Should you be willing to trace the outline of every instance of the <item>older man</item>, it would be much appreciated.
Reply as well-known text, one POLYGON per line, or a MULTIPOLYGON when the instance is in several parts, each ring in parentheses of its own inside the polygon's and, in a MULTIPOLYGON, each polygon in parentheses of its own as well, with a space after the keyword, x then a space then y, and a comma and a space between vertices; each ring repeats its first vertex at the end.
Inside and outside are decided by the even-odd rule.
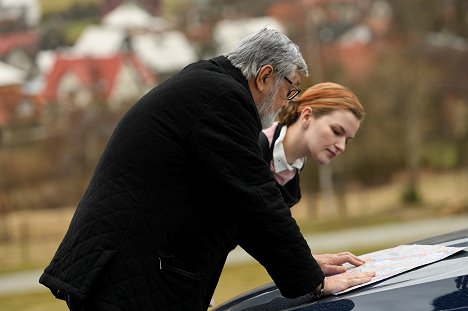
MULTIPOLYGON (((297 94, 301 74, 307 74, 307 68, 297 46, 281 33, 265 29, 246 38, 229 54, 192 64, 146 94, 130 109, 117 126, 99 162, 87 189, 78 206, 67 233, 52 261, 39 280, 59 298, 66 300, 71 310, 206 310, 216 286, 229 251, 238 244, 264 265, 285 297, 295 297, 309 293, 335 290, 324 282, 324 273, 314 258, 288 208, 284 203, 257 143, 259 131, 272 122, 278 110, 297 94)), ((358 281, 346 279, 342 287, 358 281)))

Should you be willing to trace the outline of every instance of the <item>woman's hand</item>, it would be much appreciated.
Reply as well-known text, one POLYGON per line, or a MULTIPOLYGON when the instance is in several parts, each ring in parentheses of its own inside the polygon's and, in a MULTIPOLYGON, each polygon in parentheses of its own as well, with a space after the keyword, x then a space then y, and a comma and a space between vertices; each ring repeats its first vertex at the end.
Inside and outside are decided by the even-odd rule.
POLYGON ((336 274, 325 278, 325 284, 323 292, 324 296, 325 295, 333 294, 344 290, 350 287, 369 282, 377 274, 374 272, 357 272, 353 273, 347 272, 346 273, 336 274))
POLYGON ((342 273, 346 271, 346 269, 342 264, 348 263, 355 266, 359 266, 364 264, 364 261, 350 252, 343 252, 336 254, 324 254, 314 255, 315 259, 320 266, 322 270, 326 275, 330 275, 342 273))

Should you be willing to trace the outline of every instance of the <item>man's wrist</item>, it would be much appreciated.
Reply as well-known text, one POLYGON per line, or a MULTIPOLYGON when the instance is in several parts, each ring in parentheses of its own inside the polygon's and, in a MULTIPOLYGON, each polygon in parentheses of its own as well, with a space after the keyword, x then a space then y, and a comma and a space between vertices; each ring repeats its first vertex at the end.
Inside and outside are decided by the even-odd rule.
POLYGON ((313 291, 313 295, 315 298, 319 298, 323 296, 324 289, 325 285, 325 278, 324 278, 321 284, 313 291))

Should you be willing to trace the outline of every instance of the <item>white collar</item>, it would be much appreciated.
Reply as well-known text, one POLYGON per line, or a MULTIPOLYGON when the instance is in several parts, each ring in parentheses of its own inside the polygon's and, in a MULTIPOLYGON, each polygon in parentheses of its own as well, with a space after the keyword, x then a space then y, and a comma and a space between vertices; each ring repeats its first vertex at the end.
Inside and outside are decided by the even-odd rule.
POLYGON ((284 150, 283 141, 287 130, 287 126, 283 126, 281 129, 280 134, 275 142, 273 153, 273 158, 275 170, 276 173, 279 173, 285 170, 291 171, 295 169, 301 170, 303 166, 305 159, 303 158, 296 159, 291 165, 287 162, 284 150))

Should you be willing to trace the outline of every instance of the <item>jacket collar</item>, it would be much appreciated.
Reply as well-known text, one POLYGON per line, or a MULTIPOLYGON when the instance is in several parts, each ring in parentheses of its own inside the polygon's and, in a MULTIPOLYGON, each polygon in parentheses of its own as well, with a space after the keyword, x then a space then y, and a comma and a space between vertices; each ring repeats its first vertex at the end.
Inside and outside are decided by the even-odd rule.
POLYGON ((244 76, 241 71, 237 68, 228 60, 226 56, 222 55, 211 59, 211 61, 215 63, 218 66, 230 76, 234 78, 237 82, 241 83, 245 88, 247 93, 248 93, 255 110, 257 122, 257 126, 261 132, 262 127, 259 114, 251 93, 250 90, 247 79, 244 76))
POLYGON ((242 72, 237 68, 228 60, 226 56, 220 56, 213 58, 212 61, 224 70, 227 74, 231 76, 237 81, 245 86, 249 91, 250 94, 250 92, 247 79, 243 76, 242 72))

